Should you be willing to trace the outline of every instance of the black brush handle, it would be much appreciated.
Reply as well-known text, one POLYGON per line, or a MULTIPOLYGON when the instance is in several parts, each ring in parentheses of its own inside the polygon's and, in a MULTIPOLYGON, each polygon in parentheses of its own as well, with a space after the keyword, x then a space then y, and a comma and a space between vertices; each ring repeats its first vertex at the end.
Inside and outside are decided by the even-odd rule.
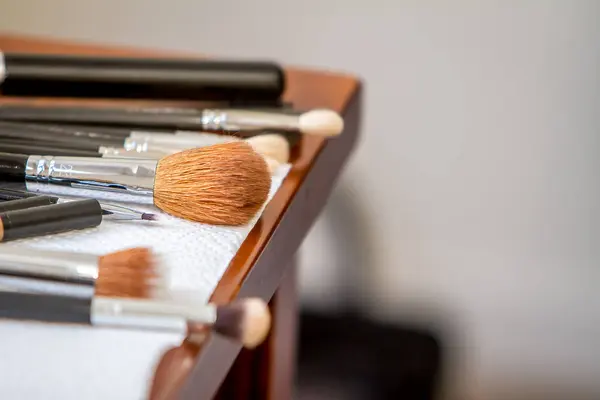
POLYGON ((28 155, 18 154, 0 153, 0 183, 25 182, 26 166, 28 155))
POLYGON ((81 298, 43 294, 38 294, 18 292, 12 292, 0 291, 0 318, 19 320, 26 320, 46 322, 73 323, 91 324, 90 314, 91 310, 91 299, 87 298, 81 298))
POLYGON ((34 124, 29 124, 17 122, 12 122, 0 121, 0 138, 26 140, 32 142, 52 142, 61 143, 61 147, 65 147, 92 150, 102 146, 122 147, 124 142, 125 137, 115 137, 108 135, 91 131, 92 130, 84 131, 79 129, 65 128, 58 126, 34 124))
POLYGON ((181 111, 177 109, 159 108, 124 108, 90 107, 44 106, 26 106, 0 105, 0 120, 9 121, 27 121, 43 123, 91 125, 96 126, 140 128, 172 130, 181 129, 194 129, 199 130, 203 128, 200 110, 191 110, 181 111))
MULTIPOLYGON (((84 156, 94 156, 94 153, 99 153, 100 149, 102 145, 97 145, 88 143, 84 140, 76 138, 70 141, 56 141, 51 137, 28 138, 4 137, 0 131, 0 149, 3 145, 10 146, 20 146, 26 149, 28 153, 33 154, 35 151, 38 156, 40 151, 44 150, 44 154, 49 151, 52 151, 51 155, 63 155, 61 154, 56 154, 57 151, 66 152, 73 156, 80 154, 84 156)), ((123 147, 122 145, 118 147, 123 147)))
POLYGON ((36 207, 52 205, 57 203, 58 198, 49 196, 33 196, 31 197, 23 198, 19 199, 11 200, 0 203, 0 213, 11 211, 33 208, 36 207))
POLYGON ((3 233, 1 241, 6 241, 32 237, 63 232, 94 227, 98 226, 102 220, 102 210, 98 201, 93 199, 88 199, 59 204, 44 206, 23 210, 11 211, 0 214, 0 219, 3 233))
POLYGON ((0 201, 9 201, 16 200, 33 197, 38 197, 37 194, 27 192, 23 190, 18 190, 6 188, 0 188, 0 201))
MULTIPOLYGON (((134 130, 148 129, 150 133, 173 133, 177 130, 204 130, 201 119, 201 110, 186 109, 130 107, 122 108, 52 106, 6 105, 0 105, 0 129, 4 121, 14 121, 59 124, 61 129, 68 130, 70 124, 85 124, 80 130, 89 132, 96 130, 122 138, 122 140, 115 139, 117 143, 112 146, 121 147, 125 138, 134 130)), ((277 132, 286 137, 292 148, 300 141, 301 134, 297 132, 277 132)), ((268 111, 293 115, 299 115, 299 111, 278 109, 264 109, 268 111)), ((241 131, 234 134, 243 138, 255 136, 261 133, 241 131)))
MULTIPOLYGON (((87 150, 69 149, 54 146, 52 147, 43 145, 31 145, 23 143, 19 141, 4 140, 0 139, 0 152, 4 153, 8 153, 44 155, 62 156, 85 157, 101 157, 102 155, 96 151, 87 150)), ((0 168, 0 172, 1 174, 1 166, 0 168)), ((0 175, 0 181, 2 180, 0 175)))
POLYGON ((56 55, 21 53, 4 53, 5 79, 1 86, 2 94, 12 96, 62 97, 79 98, 134 98, 232 101, 263 101, 279 99, 284 90, 285 76, 281 66, 271 62, 253 62, 215 61, 191 59, 165 59, 56 55))

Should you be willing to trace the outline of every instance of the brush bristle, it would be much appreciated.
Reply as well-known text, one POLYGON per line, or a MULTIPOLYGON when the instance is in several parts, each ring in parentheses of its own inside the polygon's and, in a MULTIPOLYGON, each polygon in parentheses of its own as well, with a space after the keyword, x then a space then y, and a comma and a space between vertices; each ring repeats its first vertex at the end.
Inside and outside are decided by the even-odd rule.
POLYGON ((334 111, 325 109, 316 109, 302 114, 299 118, 299 130, 305 134, 321 136, 336 136, 342 133, 344 126, 344 121, 342 117, 334 111))
POLYGON ((151 213, 143 213, 141 217, 142 220, 155 221, 156 221, 159 219, 158 215, 151 213))
POLYGON ((151 251, 146 248, 133 248, 131 249, 123 250, 100 257, 98 278, 96 282, 95 293, 100 296, 146 298, 152 297, 152 295, 155 283, 158 279, 155 260, 151 251))
POLYGON ((263 300, 255 298, 251 298, 234 302, 226 306, 221 306, 217 308, 217 316, 216 321, 213 327, 216 332, 242 342, 246 348, 254 348, 263 342, 269 332, 271 324, 271 316, 268 306, 263 300))
POLYGON ((270 190, 271 180, 267 164, 261 155, 257 154, 248 143, 240 141, 186 150, 166 157, 158 162, 154 190, 154 202, 157 207, 170 214, 193 221, 217 225, 242 225, 248 223, 266 201, 270 190))
POLYGON ((264 134, 248 138, 246 142, 252 146, 254 150, 266 158, 270 158, 282 164, 288 163, 290 156, 290 146, 288 140, 283 136, 279 134, 264 134))
POLYGON ((266 164, 267 162, 268 168, 269 170, 272 175, 278 170, 281 165, 279 162, 273 159, 268 157, 264 157, 266 164))

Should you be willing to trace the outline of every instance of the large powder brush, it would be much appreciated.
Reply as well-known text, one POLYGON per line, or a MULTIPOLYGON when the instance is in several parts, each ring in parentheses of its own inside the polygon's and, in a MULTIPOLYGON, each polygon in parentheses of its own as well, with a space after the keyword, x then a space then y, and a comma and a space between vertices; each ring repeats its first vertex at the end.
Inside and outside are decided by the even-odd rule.
POLYGON ((11 182, 22 182, 29 191, 43 193, 73 194, 79 197, 98 197, 98 191, 120 193, 128 196, 129 202, 150 197, 156 206, 169 214, 197 222, 219 225, 242 225, 248 223, 266 202, 270 190, 271 180, 269 168, 264 158, 253 150, 249 144, 237 141, 187 150, 167 156, 159 160, 145 159, 113 159, 78 157, 62 157, 0 153, 0 181, 11 182))

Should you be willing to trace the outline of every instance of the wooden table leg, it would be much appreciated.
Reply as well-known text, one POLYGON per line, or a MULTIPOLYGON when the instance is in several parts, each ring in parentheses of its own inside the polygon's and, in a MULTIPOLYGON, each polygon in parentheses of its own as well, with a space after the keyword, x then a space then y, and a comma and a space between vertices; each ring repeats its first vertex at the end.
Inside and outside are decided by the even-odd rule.
POLYGON ((270 304, 273 320, 273 324, 271 332, 265 343, 253 350, 242 350, 231 369, 216 398, 228 400, 241 399, 287 400, 293 398, 293 392, 295 379, 297 336, 299 309, 299 303, 297 287, 297 265, 295 257, 287 267, 286 272, 270 304))

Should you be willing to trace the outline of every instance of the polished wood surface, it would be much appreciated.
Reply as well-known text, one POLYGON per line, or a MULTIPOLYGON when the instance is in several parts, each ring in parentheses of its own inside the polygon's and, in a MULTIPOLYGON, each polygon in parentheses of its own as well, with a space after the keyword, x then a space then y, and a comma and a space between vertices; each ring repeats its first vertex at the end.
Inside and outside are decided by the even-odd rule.
MULTIPOLYGON (((343 166, 357 141, 360 115, 360 82, 352 76, 286 68, 287 87, 284 96, 285 101, 293 102, 296 109, 330 108, 343 114, 346 126, 341 137, 330 140, 314 137, 304 137, 292 153, 293 168, 230 264, 211 297, 212 301, 220 303, 228 302, 238 296, 258 296, 266 300, 271 299, 286 272, 286 267, 324 205, 343 166)), ((240 345, 217 335, 211 335, 194 356, 196 365, 189 367, 189 376, 180 383, 178 393, 169 395, 184 399, 199 399, 210 398, 215 395, 241 349, 240 345)), ((5 52, 14 51, 56 53, 141 56, 168 56, 174 54, 169 52, 73 43, 63 41, 0 35, 0 49, 5 52)))
POLYGON ((274 323, 269 336, 261 346, 252 350, 243 349, 238 356, 226 379, 223 383, 217 395, 216 400, 249 399, 263 399, 267 400, 292 399, 295 379, 296 355, 296 344, 299 313, 299 300, 297 290, 297 261, 295 257, 286 264, 285 275, 270 304, 274 323))

